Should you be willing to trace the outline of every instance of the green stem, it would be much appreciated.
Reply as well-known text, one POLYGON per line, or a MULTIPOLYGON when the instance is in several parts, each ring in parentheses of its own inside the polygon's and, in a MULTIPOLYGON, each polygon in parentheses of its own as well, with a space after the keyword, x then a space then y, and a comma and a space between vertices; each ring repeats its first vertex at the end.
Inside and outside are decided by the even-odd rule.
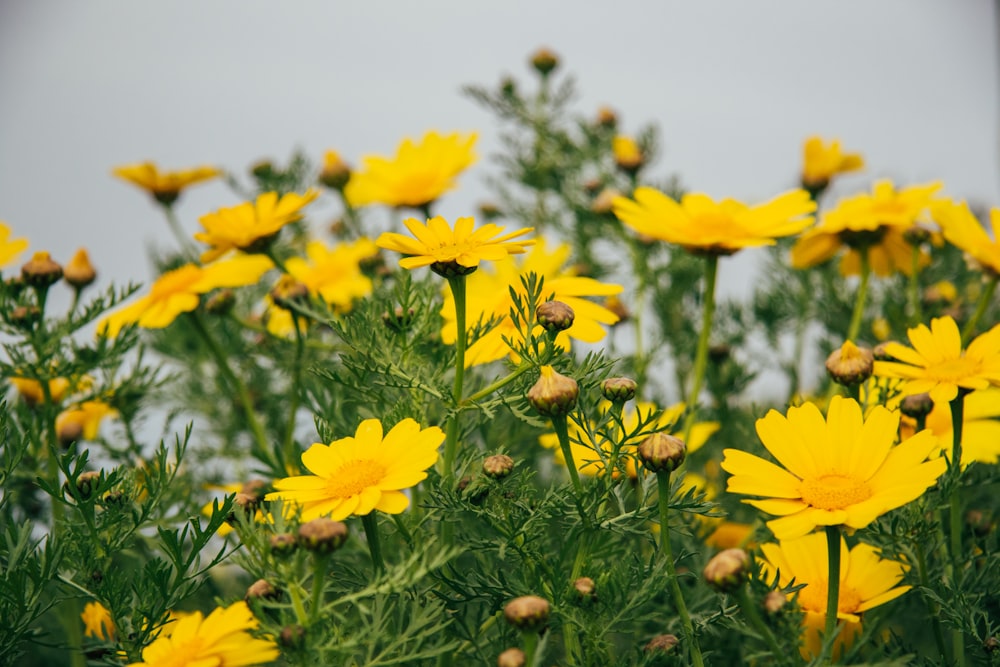
POLYGON ((756 606, 751 599, 748 592, 746 584, 740 586, 736 592, 737 599, 744 614, 756 632, 765 642, 772 654, 775 660, 782 660, 786 654, 786 650, 779 645, 773 633, 764 622, 759 613, 756 606))
POLYGON ((565 415, 551 416, 551 421, 556 432, 569 474, 571 478, 574 489, 578 498, 582 497, 583 489, 582 485, 572 452, 570 440, 568 432, 567 419, 565 415))
POLYGON ((197 263, 199 255, 197 248, 184 232, 177 217, 172 204, 162 206, 169 227, 176 238, 180 247, 181 254, 186 258, 197 263))
POLYGON ((862 248, 857 251, 860 257, 860 282, 856 294, 855 303, 847 334, 846 339, 855 342, 859 334, 864 312, 870 280, 870 261, 868 248, 862 248))
POLYGON ((908 294, 910 317, 910 326, 915 326, 920 323, 923 319, 920 294, 919 273, 919 262, 921 254, 919 246, 915 244, 912 248, 911 271, 908 282, 908 294))
POLYGON ((382 555, 377 523, 377 519, 374 510, 368 514, 362 516, 362 521, 372 560, 374 569, 376 576, 385 572, 385 566, 382 555))
POLYGON ((326 555, 320 554, 314 554, 314 561, 311 600, 309 615, 309 626, 315 624, 319 618, 319 611, 322 605, 328 559, 326 555))
MULTIPOLYGON (((960 388, 957 395, 950 403, 952 419, 953 439, 949 473, 951 488, 949 502, 949 547, 952 570, 952 585, 956 590, 960 590, 962 575, 961 563, 962 545, 962 511, 960 493, 960 485, 964 415, 964 401, 966 390, 960 388)), ((964 646, 964 638, 961 628, 955 628, 952 632, 952 640, 955 664, 961 667, 965 665, 964 646)))
POLYGON ((695 634, 693 624, 682 593, 677 576, 670 542, 669 519, 670 483, 670 472, 660 470, 657 474, 658 490, 658 504, 660 519, 660 551, 666 567, 671 590, 677 611, 682 623, 686 643, 690 650, 691 664, 697 667, 703 667, 704 663, 698 640, 695 634))
POLYGON ((533 667, 536 663, 536 655, 538 643, 538 634, 534 632, 523 632, 522 635, 524 641, 525 665, 529 667, 533 667))
MULTIPOLYGON (((934 638, 942 661, 947 661, 944 637, 939 615, 940 615, 940 609, 939 605, 928 597, 925 592, 922 596, 930 614, 934 638)), ((921 541, 916 539, 915 543, 918 577, 922 588, 926 590, 930 590, 930 585, 929 578, 927 574, 926 555, 921 541)))
POLYGON ((823 649, 820 659, 820 664, 827 664, 834 643, 833 636, 837 629, 839 604, 841 557, 841 537, 839 525, 825 527, 828 551, 828 578, 827 605, 825 625, 823 640, 823 649))
POLYGON ((508 375, 500 379, 495 381, 482 389, 461 400, 460 405, 465 406, 487 397, 515 380, 527 371, 535 368, 532 364, 524 362, 508 375))
POLYGON ((983 290, 977 303, 976 309, 968 322, 962 332, 962 343, 963 347, 966 345, 974 332, 979 321, 985 313, 993 298, 1000 276, 992 275, 983 290))
MULTIPOLYGON (((465 365, 465 355, 467 342, 466 319, 466 284, 464 275, 447 278, 455 304, 457 333, 456 338, 456 351, 455 374, 452 395, 453 403, 456 407, 461 404, 463 388, 465 365)), ((443 477, 447 479, 452 476, 454 463, 457 452, 460 412, 456 411, 449 421, 447 428, 443 466, 443 477)))
POLYGON ((298 624, 304 627, 308 627, 309 623, 308 616, 306 613, 299 585, 295 584, 288 588, 290 588, 289 592, 293 608, 298 624))
POLYGON ((300 403, 300 388, 302 384, 302 362, 305 348, 304 339, 300 326, 299 316, 292 310, 291 315, 296 338, 295 356, 293 361, 290 406, 287 426, 282 449, 285 468, 291 472, 295 459, 295 450, 294 435, 296 423, 296 416, 300 403))
POLYGON ((697 405, 706 369, 711 328, 715 307, 715 293, 718 269, 718 255, 708 255, 706 259, 706 266, 703 309, 701 330, 697 346, 693 372, 692 387, 686 407, 688 411, 684 431, 684 441, 688 440, 697 415, 697 405))

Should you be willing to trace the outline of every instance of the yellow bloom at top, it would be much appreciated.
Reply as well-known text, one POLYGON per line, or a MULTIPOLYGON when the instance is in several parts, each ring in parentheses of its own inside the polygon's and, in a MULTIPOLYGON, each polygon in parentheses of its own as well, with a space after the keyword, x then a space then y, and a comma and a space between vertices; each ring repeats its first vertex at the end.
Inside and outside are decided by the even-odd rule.
POLYGON ((863 528, 883 514, 918 498, 947 469, 944 457, 925 461, 938 447, 937 439, 926 429, 895 446, 900 414, 876 405, 864 419, 859 403, 836 395, 831 401, 826 420, 814 404, 806 403, 800 407, 789 407, 786 418, 773 409, 755 424, 761 441, 782 467, 740 450, 726 448, 721 466, 730 474, 727 492, 768 498, 744 501, 764 511, 782 517, 768 522, 768 526, 780 541, 802 536, 821 526, 845 525, 852 528, 863 528))
POLYGON ((84 636, 93 638, 104 641, 113 639, 115 634, 115 628, 111 612, 99 602, 91 601, 86 604, 81 615, 81 620, 84 624, 84 636))
POLYGON ((10 239, 11 229, 4 223, 0 220, 0 267, 6 266, 13 262, 21 252, 27 249, 29 242, 25 239, 10 239))
POLYGON ((454 231, 442 217, 437 216, 428 220, 426 226, 414 218, 404 219, 404 224, 415 238, 392 232, 382 233, 376 241, 378 247, 398 252, 408 256, 400 260, 399 265, 407 269, 429 266, 437 273, 447 276, 469 273, 475 270, 483 260, 495 261, 505 258, 510 254, 521 254, 525 252, 525 248, 534 244, 535 240, 513 240, 533 231, 531 227, 500 236, 504 228, 489 222, 473 232, 474 220, 471 216, 456 219, 454 231))
POLYGON ((194 234, 194 238, 210 246, 201 256, 201 262, 211 262, 229 251, 236 249, 251 253, 261 250, 260 245, 268 243, 284 226, 301 218, 301 209, 318 197, 318 190, 311 189, 302 194, 288 193, 280 197, 276 191, 260 194, 255 203, 245 202, 234 207, 227 207, 200 217, 199 221, 205 231, 194 234))
POLYGON ((803 159, 802 182, 804 188, 823 188, 835 175, 863 169, 865 165, 862 156, 858 153, 842 153, 840 141, 835 139, 826 145, 820 136, 811 136, 803 143, 803 159))
POLYGON ((956 202, 947 200, 941 202, 932 209, 934 218, 939 224, 945 239, 971 257, 985 270, 996 276, 1000 274, 1000 208, 991 208, 989 228, 992 233, 992 238, 972 213, 965 202, 956 202))
POLYGON ((901 378, 907 381, 899 388, 903 395, 929 393, 934 402, 948 402, 956 397, 960 388, 969 390, 984 389, 991 385, 1000 387, 1000 324, 978 337, 963 352, 960 332, 953 317, 932 318, 930 329, 923 323, 907 331, 912 348, 893 342, 885 343, 885 352, 899 362, 875 361, 873 374, 884 377, 901 378))
POLYGON ((160 635, 142 651, 141 662, 133 662, 127 667, 198 667, 238 665, 245 666, 267 663, 276 660, 281 653, 273 640, 254 638, 250 631, 258 629, 259 623, 245 602, 239 601, 227 607, 219 607, 205 618, 200 611, 184 615, 164 627, 160 635))
POLYGON ((134 303, 108 315, 97 326, 98 334, 114 338, 125 325, 136 323, 143 328, 163 328, 171 324, 181 313, 193 311, 198 307, 201 295, 219 287, 238 287, 257 283, 263 274, 272 268, 271 260, 266 257, 257 255, 242 255, 202 267, 190 263, 165 273, 153 283, 149 294, 134 303))
MULTIPOLYGON (((896 190, 891 181, 883 180, 875 183, 872 194, 865 193, 842 200, 837 207, 824 215, 819 224, 805 232, 797 241, 791 250, 791 263, 794 268, 801 269, 812 267, 830 260, 845 246, 849 249, 841 262, 840 270, 843 275, 856 275, 860 269, 859 250, 867 249, 872 271, 883 277, 899 270, 908 276, 912 271, 912 245, 904 238, 904 232, 915 224, 918 217, 933 203, 935 193, 942 187, 939 182, 896 190)), ((925 257, 920 260, 922 266, 930 261, 925 257)))
POLYGON ((342 438, 327 445, 315 443, 302 456, 302 464, 312 474, 279 479, 274 484, 275 492, 267 494, 266 500, 281 500, 301 506, 301 521, 307 521, 321 517, 341 520, 351 515, 366 515, 376 510, 391 514, 402 513, 411 502, 403 490, 414 486, 427 477, 426 470, 437 461, 439 447, 444 440, 444 434, 438 426, 422 429, 415 420, 407 418, 398 423, 383 438, 383 427, 377 418, 362 421, 353 437, 342 438))
MULTIPOLYGON (((593 296, 609 296, 623 292, 621 285, 605 284, 593 279, 576 276, 566 265, 571 250, 568 245, 561 245, 549 251, 543 242, 536 245, 520 263, 511 257, 493 263, 490 268, 476 272, 467 278, 466 292, 467 320, 470 326, 495 319, 497 324, 468 346, 465 359, 466 366, 488 363, 503 358, 512 352, 503 337, 515 340, 519 339, 519 332, 509 313, 514 305, 510 292, 512 288, 523 297, 526 293, 520 279, 532 272, 543 279, 542 297, 560 301, 571 307, 575 314, 573 325, 558 334, 555 343, 564 349, 570 349, 570 339, 591 343, 601 341, 607 333, 604 325, 611 325, 619 321, 619 316, 605 307, 586 298, 593 296)), ((445 321, 442 331, 442 341, 449 345, 455 343, 458 336, 454 296, 447 291, 441 313, 445 321)), ((539 325, 535 332, 543 331, 539 325)))
POLYGON ((816 205, 804 190, 789 191, 763 204, 749 206, 733 199, 724 199, 717 203, 705 194, 693 193, 684 195, 679 203, 661 192, 649 187, 638 187, 634 193, 634 200, 618 196, 613 202, 614 213, 626 225, 641 234, 681 246, 693 253, 712 255, 730 255, 745 247, 773 245, 776 238, 796 234, 808 226, 814 220, 809 214, 816 210, 816 205))
POLYGON ((477 139, 477 134, 462 135, 455 133, 443 136, 435 132, 428 132, 418 144, 408 138, 403 140, 394 157, 366 156, 362 158, 362 167, 352 174, 343 193, 352 207, 358 207, 373 204, 380 204, 396 207, 423 208, 456 186, 455 178, 477 159, 472 147, 477 139))
MULTIPOLYGON (((824 628, 827 602, 829 569, 826 537, 821 533, 814 533, 800 538, 762 545, 761 550, 764 556, 763 575, 768 582, 778 576, 778 585, 783 588, 792 584, 805 585, 800 591, 788 595, 789 600, 796 598, 805 615, 803 620, 804 642, 800 649, 802 657, 808 660, 819 655, 822 647, 821 634, 824 628)), ((849 646, 861 632, 861 613, 900 597, 912 587, 899 585, 907 569, 902 563, 880 558, 879 553, 874 547, 861 542, 849 551, 842 537, 839 593, 837 618, 844 624, 836 640, 835 655, 839 654, 841 647, 849 646)))
POLYGON ((117 167, 113 170, 113 174, 145 190, 159 202, 168 206, 176 200, 182 190, 192 185, 218 177, 222 173, 219 169, 209 166, 201 166, 190 169, 175 171, 162 171, 152 162, 144 162, 117 167))

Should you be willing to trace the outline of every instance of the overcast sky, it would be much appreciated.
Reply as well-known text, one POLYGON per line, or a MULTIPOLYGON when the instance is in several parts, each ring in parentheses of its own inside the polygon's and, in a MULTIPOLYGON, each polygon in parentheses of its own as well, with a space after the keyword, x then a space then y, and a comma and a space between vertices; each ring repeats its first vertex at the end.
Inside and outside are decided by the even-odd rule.
MULTIPOLYGON (((994 4, 985 0, 941 1, 599 2, 424 0, 420 2, 296 2, 165 0, 159 2, 8 0, 0 2, 0 219, 63 262, 79 246, 87 246, 104 278, 146 280, 151 274, 144 249, 153 242, 173 243, 166 227, 144 195, 109 175, 113 165, 150 159, 172 168, 212 162, 239 173, 260 157, 284 158, 300 147, 317 159, 332 147, 354 163, 362 153, 391 153, 401 138, 431 129, 480 131, 480 155, 495 152, 497 129, 490 116, 458 91, 463 83, 494 84, 505 73, 527 78, 526 55, 543 44, 555 49, 580 83, 579 113, 589 115, 604 103, 620 111, 626 131, 653 120, 662 132, 665 154, 654 169, 660 175, 678 172, 689 187, 714 195, 763 200, 794 184, 802 139, 813 132, 836 138, 865 154, 870 170, 843 183, 846 190, 863 187, 873 177, 888 176, 905 183, 944 179, 948 193, 999 206, 997 34, 994 4)), ((178 210, 187 230, 196 231, 197 216, 236 200, 222 183, 212 183, 185 193, 178 210)), ((484 158, 439 209, 448 217, 470 214, 487 193, 484 178, 490 162, 484 158)), ((722 262, 722 281, 736 294, 753 256, 722 262)))

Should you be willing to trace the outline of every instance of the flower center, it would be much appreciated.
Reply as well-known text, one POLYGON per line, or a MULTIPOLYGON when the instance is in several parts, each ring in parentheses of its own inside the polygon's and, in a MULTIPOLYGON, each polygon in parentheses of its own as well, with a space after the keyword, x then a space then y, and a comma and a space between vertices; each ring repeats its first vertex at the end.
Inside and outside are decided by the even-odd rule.
POLYGON ((357 459, 346 463, 342 466, 328 478, 326 490, 330 497, 339 498, 347 498, 359 494, 365 489, 375 485, 385 477, 387 470, 386 466, 378 461, 370 459, 357 459))
POLYGON ((710 240, 742 239, 748 234, 742 225, 736 224, 732 216, 719 212, 713 212, 700 215, 694 221, 699 233, 710 240))
MULTIPOLYGON (((798 592, 798 603, 803 610, 825 614, 827 602, 827 580, 812 581, 798 592)), ((855 589, 845 586, 842 580, 838 600, 838 611, 842 613, 856 613, 862 601, 860 595, 855 589)))
POLYGON ((813 479, 804 479, 799 488, 803 501, 816 508, 827 510, 839 510, 861 502, 871 497, 872 493, 870 488, 865 482, 854 478, 836 474, 832 474, 813 479))
POLYGON ((950 381, 955 382, 963 380, 976 375, 980 372, 979 364, 970 359, 963 357, 946 360, 932 366, 927 366, 927 375, 930 377, 939 381, 950 381))

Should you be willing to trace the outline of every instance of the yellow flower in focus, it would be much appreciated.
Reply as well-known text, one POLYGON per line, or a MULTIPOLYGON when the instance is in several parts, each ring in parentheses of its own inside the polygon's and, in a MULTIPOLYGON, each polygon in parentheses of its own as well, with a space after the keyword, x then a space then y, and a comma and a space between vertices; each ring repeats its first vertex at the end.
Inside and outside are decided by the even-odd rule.
POLYGON ((730 474, 727 492, 763 497, 767 499, 744 501, 763 511, 781 517, 766 523, 780 541, 800 537, 820 526, 864 527, 881 515, 918 498, 947 469, 944 457, 925 461, 938 447, 937 439, 926 429, 895 446, 900 414, 877 405, 864 419, 859 403, 836 395, 831 401, 826 420, 814 404, 806 403, 800 407, 790 407, 786 417, 773 410, 755 424, 761 441, 782 467, 740 450, 726 448, 721 466, 730 474))
POLYGON ((56 417, 56 430, 58 434, 68 433, 80 433, 79 439, 91 441, 97 438, 100 424, 103 418, 117 416, 119 412, 103 401, 85 401, 80 406, 63 411, 56 417))
POLYGON ((108 315, 97 325, 97 333, 109 337, 115 337, 124 325, 135 324, 147 328, 164 328, 173 322, 180 313, 193 311, 198 307, 201 295, 216 288, 245 286, 257 283, 263 274, 272 268, 271 260, 264 256, 252 255, 242 255, 201 267, 193 264, 188 264, 163 274, 153 284, 149 294, 134 303, 108 315))
POLYGON ((630 137, 622 135, 617 135, 612 141, 612 150, 615 162, 620 168, 626 171, 634 171, 641 167, 644 161, 644 157, 640 148, 636 142, 630 137))
POLYGON ((463 136, 456 133, 443 136, 435 132, 428 132, 418 144, 407 138, 403 140, 394 157, 366 156, 362 158, 362 167, 353 173, 344 190, 344 195, 351 206, 358 207, 373 204, 381 204, 394 207, 423 208, 456 186, 455 178, 478 158, 472 150, 478 135, 474 133, 463 136))
POLYGON ((992 237, 970 210, 964 201, 957 202, 946 200, 936 205, 932 210, 934 218, 940 226, 945 239, 971 257, 986 271, 995 276, 1000 275, 1000 208, 991 209, 989 227, 992 237))
POLYGON ((236 206, 223 208, 200 217, 199 221, 205 231, 195 233, 193 238, 210 246, 200 257, 202 262, 210 262, 233 250, 241 250, 248 253, 259 252, 287 224, 302 219, 301 209, 313 201, 318 195, 318 190, 311 189, 300 195, 296 193, 287 193, 279 197, 278 192, 269 192, 259 195, 255 202, 244 202, 236 206))
POLYGON ((929 393, 934 402, 948 402, 956 397, 960 388, 970 390, 984 389, 991 385, 1000 387, 1000 324, 974 339, 963 352, 959 328, 952 317, 932 318, 930 329, 924 324, 908 329, 908 336, 913 348, 894 342, 885 343, 884 351, 899 362, 877 361, 874 365, 874 374, 882 377, 899 378, 906 380, 899 389, 903 395, 929 393))
POLYGON ((323 516, 339 521, 351 515, 366 515, 375 510, 391 514, 401 513, 409 506, 409 499, 403 490, 414 486, 427 477, 426 470, 436 462, 444 434, 438 426, 421 430, 416 420, 407 418, 398 423, 383 437, 383 427, 377 418, 362 421, 353 437, 342 438, 327 445, 315 443, 302 456, 302 464, 312 474, 285 478, 274 482, 275 492, 267 494, 266 500, 281 500, 302 506, 301 520, 305 522, 323 516))
POLYGON ((217 667, 258 665, 276 660, 280 654, 278 647, 273 641, 253 637, 251 631, 257 629, 259 624, 245 602, 241 601, 226 607, 219 607, 206 617, 200 612, 184 615, 164 627, 160 635, 141 652, 142 662, 131 663, 128 667, 217 667))
MULTIPOLYGON (((591 343, 601 341, 607 333, 603 325, 615 324, 620 317, 607 308, 583 297, 615 295, 622 292, 622 286, 602 283, 590 278, 578 277, 566 265, 570 252, 570 246, 563 244, 548 252, 543 240, 535 246, 520 263, 510 257, 493 263, 490 268, 478 271, 467 278, 466 292, 467 304, 467 321, 470 325, 495 319, 497 324, 468 346, 465 359, 466 366, 488 363, 503 358, 512 352, 503 337, 518 341, 519 333, 509 313, 514 304, 509 291, 512 287, 522 298, 526 294, 520 278, 532 272, 544 280, 542 298, 558 300, 571 307, 575 314, 573 325, 557 335, 555 344, 564 349, 570 349, 570 339, 591 343)), ((457 327, 454 297, 448 290, 441 311, 444 321, 441 340, 447 344, 454 344, 457 337, 457 327)), ((535 329, 539 336, 542 329, 540 325, 535 329)))
POLYGON ((378 247, 408 255, 399 261, 399 266, 408 269, 429 266, 437 273, 444 275, 455 275, 473 272, 483 260, 495 261, 506 258, 509 254, 521 254, 525 252, 525 248, 534 244, 535 240, 513 240, 533 231, 531 227, 500 236, 505 227, 489 223, 474 231, 474 219, 470 217, 457 218, 453 231, 443 217, 437 216, 428 220, 426 226, 414 218, 404 219, 404 224, 415 238, 392 232, 382 233, 376 241, 378 247))
POLYGON ((11 229, 4 223, 0 220, 0 267, 4 267, 15 261, 20 253, 27 249, 29 242, 25 239, 10 239, 11 229))
POLYGON ((94 638, 103 641, 109 641, 113 639, 115 634, 115 628, 110 611, 98 602, 93 601, 86 604, 81 615, 81 620, 84 624, 84 636, 94 638))
POLYGON ((802 183, 804 188, 824 188, 835 175, 863 169, 865 164, 861 155, 857 153, 842 153, 840 141, 835 139, 830 141, 827 146, 820 136, 811 136, 803 143, 803 160, 802 183))
POLYGON ((152 162, 144 162, 117 167, 113 170, 112 174, 145 190, 163 205, 168 206, 176 200, 182 190, 192 185, 218 177, 222 173, 219 169, 209 166, 201 166, 186 170, 172 171, 162 171, 152 162))
MULTIPOLYGON (((840 263, 840 273, 846 276, 859 274, 860 270, 860 250, 867 250, 872 271, 881 276, 887 276, 898 271, 910 276, 913 267, 912 246, 905 238, 905 232, 914 225, 917 219, 934 201, 934 195, 941 187, 940 183, 908 187, 897 191, 889 180, 875 182, 872 194, 865 193, 842 200, 835 208, 824 215, 818 224, 804 233, 796 242, 791 251, 791 263, 794 268, 803 269, 818 265, 831 259, 846 245, 847 251, 840 263)), ((930 258, 923 254, 918 262, 921 267, 928 263, 930 258)))
MULTIPOLYGON (((11 377, 10 381, 24 401, 29 405, 33 407, 44 402, 45 398, 43 387, 38 380, 18 377, 11 377)), ((60 377, 48 381, 49 394, 53 402, 57 404, 62 401, 70 388, 70 383, 68 379, 60 377)))
POLYGON ((616 198, 613 203, 614 214, 625 224, 640 234, 682 246, 691 253, 713 255, 730 255, 743 248, 775 244, 776 238, 798 233, 810 225, 813 219, 809 214, 816 210, 816 205, 805 190, 789 191, 763 204, 749 206, 733 199, 724 199, 717 203, 705 194, 691 193, 684 195, 679 203, 663 193, 648 187, 638 187, 634 193, 634 200, 623 197, 616 198))
MULTIPOLYGON (((778 585, 783 588, 793 584, 806 584, 801 590, 788 596, 789 601, 796 597, 799 605, 805 613, 803 638, 804 643, 800 648, 802 657, 808 660, 819 655, 822 647, 821 633, 824 629, 827 602, 829 567, 826 536, 820 532, 795 539, 782 540, 779 544, 770 543, 762 545, 764 578, 769 581, 778 575, 778 585)), ((901 563, 880 558, 878 550, 868 544, 860 543, 850 550, 841 538, 840 585, 838 599, 838 619, 844 624, 835 643, 835 657, 843 647, 849 647, 861 631, 861 613, 900 597, 912 587, 899 585, 907 568, 901 563)))

